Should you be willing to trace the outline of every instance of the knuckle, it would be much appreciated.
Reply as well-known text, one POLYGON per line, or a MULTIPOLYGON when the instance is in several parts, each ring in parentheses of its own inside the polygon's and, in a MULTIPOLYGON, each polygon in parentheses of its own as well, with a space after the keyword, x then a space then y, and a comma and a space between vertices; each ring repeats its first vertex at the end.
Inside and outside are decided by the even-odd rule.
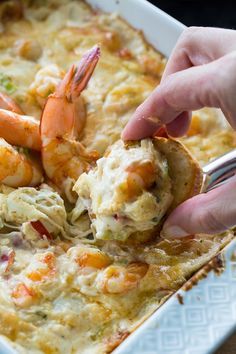
POLYGON ((225 231, 227 228, 224 224, 220 219, 217 212, 214 209, 213 211, 209 209, 207 210, 204 211, 206 212, 200 212, 196 220, 200 228, 204 232, 208 233, 221 232, 225 231))
POLYGON ((191 26, 187 28, 182 32, 182 33, 180 37, 180 41, 185 44, 192 43, 195 38, 199 36, 199 32, 200 34, 203 30, 203 28, 201 27, 191 26))
POLYGON ((234 50, 223 58, 224 60, 222 62, 222 69, 226 67, 227 68, 229 73, 235 72, 236 64, 236 50, 234 50))

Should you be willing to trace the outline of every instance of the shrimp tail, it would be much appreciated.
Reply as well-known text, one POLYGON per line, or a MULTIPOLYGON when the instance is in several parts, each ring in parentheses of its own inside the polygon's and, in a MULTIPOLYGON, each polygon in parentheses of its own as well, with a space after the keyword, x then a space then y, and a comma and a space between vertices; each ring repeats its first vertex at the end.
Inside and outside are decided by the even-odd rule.
POLYGON ((96 45, 89 51, 83 56, 79 64, 78 64, 76 72, 72 86, 72 91, 78 92, 79 94, 85 89, 94 70, 100 57, 100 48, 96 45))
POLYGON ((0 108, 2 109, 11 111, 18 114, 23 115, 24 113, 17 103, 9 96, 5 94, 2 92, 0 92, 0 108))
POLYGON ((96 45, 87 52, 84 55, 77 66, 73 65, 71 67, 60 84, 56 90, 57 97, 62 97, 66 96, 69 102, 73 102, 81 93, 86 87, 92 75, 95 68, 100 57, 100 48, 96 45))

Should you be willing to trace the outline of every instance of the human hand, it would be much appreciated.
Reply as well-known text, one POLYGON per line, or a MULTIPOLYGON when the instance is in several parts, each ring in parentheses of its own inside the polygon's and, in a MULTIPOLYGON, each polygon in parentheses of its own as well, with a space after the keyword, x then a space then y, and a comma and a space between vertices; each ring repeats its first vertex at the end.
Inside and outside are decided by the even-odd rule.
MULTIPOLYGON (((133 140, 155 135, 159 128, 164 125, 171 136, 176 137, 183 135, 187 132, 190 122, 190 116, 189 111, 199 109, 205 106, 221 108, 231 126, 236 130, 236 101, 235 97, 236 87, 236 31, 210 28, 197 28, 193 27, 184 31, 176 45, 166 67, 161 83, 136 111, 124 130, 122 136, 123 140, 133 140)), ((236 204, 232 202, 236 196, 236 178, 232 178, 230 182, 210 192, 196 196, 185 202, 174 210, 165 223, 162 231, 163 237, 182 237, 196 233, 213 233, 220 232, 236 224, 236 204)))

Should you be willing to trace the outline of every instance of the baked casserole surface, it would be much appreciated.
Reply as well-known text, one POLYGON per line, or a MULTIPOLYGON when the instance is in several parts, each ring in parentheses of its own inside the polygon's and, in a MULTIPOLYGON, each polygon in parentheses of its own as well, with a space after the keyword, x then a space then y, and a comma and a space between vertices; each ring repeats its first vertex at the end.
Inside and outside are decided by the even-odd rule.
MULTIPOLYGON (((234 236, 231 231, 218 235, 198 235, 181 240, 171 241, 162 240, 158 235, 152 240, 129 238, 93 237, 90 221, 79 199, 75 205, 63 199, 52 185, 43 182, 39 188, 27 187, 14 188, 0 184, 0 334, 20 353, 45 354, 86 353, 109 353, 118 345, 148 317, 198 269, 215 255, 234 236), (50 233, 39 238, 40 230, 32 226, 32 220, 41 220, 50 233)), ((116 14, 108 14, 92 9, 83 1, 52 0, 25 1, 5 1, 0 3, 0 90, 14 99, 26 114, 39 120, 46 100, 60 82, 71 64, 78 62, 86 51, 98 43, 101 47, 101 58, 82 97, 86 106, 86 122, 78 140, 89 150, 96 150, 101 158, 107 149, 118 140, 123 129, 137 106, 142 103, 159 83, 167 60, 146 42, 141 32, 132 28, 116 14)), ((180 139, 202 166, 212 159, 234 148, 236 144, 235 134, 214 111, 206 109, 194 112, 189 134, 180 139)))

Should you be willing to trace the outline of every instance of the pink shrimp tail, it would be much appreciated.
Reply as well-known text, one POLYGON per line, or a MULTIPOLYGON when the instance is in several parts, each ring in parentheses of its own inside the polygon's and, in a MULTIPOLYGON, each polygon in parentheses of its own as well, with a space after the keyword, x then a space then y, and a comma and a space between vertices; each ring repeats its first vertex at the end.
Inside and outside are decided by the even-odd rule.
POLYGON ((75 89, 79 92, 83 91, 86 87, 93 72, 97 64, 100 57, 100 50, 99 46, 96 45, 87 52, 84 55, 79 63, 77 67, 76 73, 73 81, 73 85, 75 89))
POLYGON ((77 97, 79 96, 81 92, 85 89, 91 77, 100 57, 100 49, 97 44, 84 54, 77 66, 73 65, 71 67, 67 73, 63 80, 56 90, 56 94, 59 96, 64 96, 66 95, 69 101, 73 101, 77 97))

